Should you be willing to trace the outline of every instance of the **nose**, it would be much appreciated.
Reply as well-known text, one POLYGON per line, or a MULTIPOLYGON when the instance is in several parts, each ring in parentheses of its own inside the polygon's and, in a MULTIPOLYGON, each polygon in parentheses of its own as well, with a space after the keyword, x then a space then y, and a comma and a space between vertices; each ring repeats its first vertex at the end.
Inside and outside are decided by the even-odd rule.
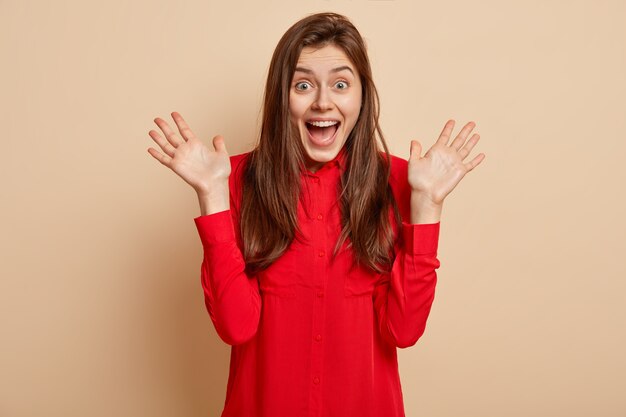
POLYGON ((314 109, 320 111, 329 110, 333 108, 334 104, 331 96, 329 92, 326 88, 320 88, 315 98, 315 102, 313 104, 314 109))

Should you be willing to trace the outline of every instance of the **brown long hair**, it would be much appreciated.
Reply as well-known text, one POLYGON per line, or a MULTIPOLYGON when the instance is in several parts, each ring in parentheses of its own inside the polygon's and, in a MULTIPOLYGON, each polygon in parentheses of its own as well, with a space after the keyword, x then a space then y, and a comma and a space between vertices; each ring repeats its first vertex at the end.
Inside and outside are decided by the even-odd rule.
POLYGON ((379 98, 374 83, 365 44, 359 32, 346 17, 335 13, 319 13, 308 16, 292 25, 281 38, 272 56, 265 90, 261 131, 258 144, 250 154, 243 175, 243 187, 240 226, 247 272, 256 272, 266 268, 284 253, 294 238, 298 238, 297 205, 302 192, 300 188, 300 176, 304 167, 304 149, 296 127, 292 125, 289 112, 290 86, 301 51, 306 46, 321 47, 332 43, 342 49, 357 69, 362 84, 362 105, 358 119, 344 146, 346 150, 346 166, 339 185, 342 230, 334 250, 334 256, 347 239, 352 248, 356 263, 362 263, 375 272, 389 271, 393 258, 394 231, 389 213, 391 208, 396 224, 400 224, 400 215, 389 184, 390 170, 390 155, 379 124, 379 98), (379 150, 378 139, 384 152, 379 150))

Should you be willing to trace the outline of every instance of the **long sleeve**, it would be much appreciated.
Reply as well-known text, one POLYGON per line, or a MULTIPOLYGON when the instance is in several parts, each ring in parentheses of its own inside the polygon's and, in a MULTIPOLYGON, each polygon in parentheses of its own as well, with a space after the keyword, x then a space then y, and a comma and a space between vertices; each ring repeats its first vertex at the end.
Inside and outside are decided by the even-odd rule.
POLYGON ((436 270, 440 265, 437 255, 440 226, 440 222, 428 224, 409 224, 411 190, 407 180, 408 176, 408 161, 397 157, 392 157, 392 170, 390 184, 399 209, 402 221, 400 225, 395 224, 394 231, 397 235, 394 251, 396 256, 390 273, 381 276, 375 288, 373 297, 379 330, 384 339, 397 347, 404 348, 414 345, 424 332, 434 298, 437 279, 436 270))
POLYGON ((237 233, 238 228, 242 185, 242 169, 246 154, 241 154, 230 157, 232 169, 229 179, 230 201, 230 209, 216 213, 195 217, 194 221, 203 246, 203 258, 201 266, 201 281, 207 310, 218 334, 223 341, 231 346, 244 343, 251 339, 257 332, 262 304, 257 276, 248 276, 245 272, 245 263, 240 246, 241 242, 237 233))
POLYGON ((410 224, 403 222, 401 229, 404 242, 403 246, 396 245, 396 256, 390 273, 385 275, 376 285, 373 296, 378 326, 381 334, 387 341, 400 348, 405 348, 414 345, 424 332, 434 298, 437 279, 436 270, 440 265, 437 255, 440 222, 429 224, 410 224))
POLYGON ((255 277, 248 277, 245 272, 245 264, 240 250, 237 245, 230 209, 217 213, 198 217, 194 219, 203 247, 204 254, 201 269, 201 282, 204 293, 206 306, 211 319, 220 338, 228 344, 233 345, 244 343, 253 337, 257 330, 260 316, 261 304, 258 282, 255 277))

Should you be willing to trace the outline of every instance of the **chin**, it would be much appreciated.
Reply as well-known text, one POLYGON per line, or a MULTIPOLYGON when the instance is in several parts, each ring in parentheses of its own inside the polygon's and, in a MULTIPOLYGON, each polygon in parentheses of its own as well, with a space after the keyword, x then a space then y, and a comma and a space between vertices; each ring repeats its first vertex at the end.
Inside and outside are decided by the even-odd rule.
POLYGON ((313 149, 313 150, 305 148, 307 167, 309 168, 313 167, 318 168, 324 164, 334 159, 340 152, 341 148, 333 149, 319 150, 321 149, 313 149))

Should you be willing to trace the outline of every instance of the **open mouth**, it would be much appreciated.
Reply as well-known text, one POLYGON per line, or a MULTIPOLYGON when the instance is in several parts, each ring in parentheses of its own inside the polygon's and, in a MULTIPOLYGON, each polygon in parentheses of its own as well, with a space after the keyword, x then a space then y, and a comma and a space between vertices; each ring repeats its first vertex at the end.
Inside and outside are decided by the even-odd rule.
POLYGON ((310 140, 317 145, 327 145, 331 144, 334 140, 337 133, 340 122, 335 120, 330 121, 313 121, 305 122, 306 127, 309 135, 310 140))

